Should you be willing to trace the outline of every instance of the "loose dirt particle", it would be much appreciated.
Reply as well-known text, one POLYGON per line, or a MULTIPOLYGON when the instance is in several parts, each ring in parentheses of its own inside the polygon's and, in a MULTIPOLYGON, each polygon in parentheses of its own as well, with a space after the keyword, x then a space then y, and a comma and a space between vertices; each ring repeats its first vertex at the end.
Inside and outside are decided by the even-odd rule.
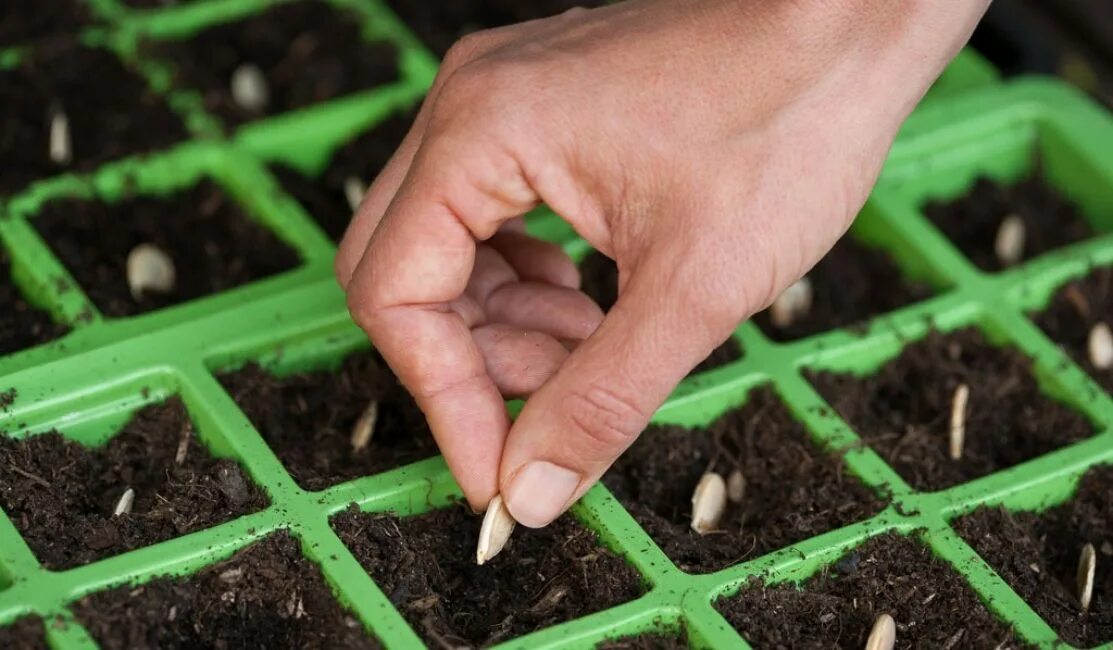
MULTIPOLYGON (((5 305, 0 311, 0 355, 7 354, 61 337, 68 331, 67 327, 55 323, 47 312, 36 307, 27 301, 14 283, 10 274, 10 262, 6 252, 0 248, 0 305, 5 305)), ((0 407, 10 405, 0 398, 0 407)))
POLYGON ((1108 392, 1113 392, 1113 368, 1100 370, 1093 365, 1088 351, 1090 331, 1101 322, 1113 325, 1113 267, 1106 266, 1094 270, 1086 276, 1068 283, 1055 294, 1046 310, 1034 315, 1036 322, 1056 343, 1064 347, 1068 354, 1081 366, 1108 392))

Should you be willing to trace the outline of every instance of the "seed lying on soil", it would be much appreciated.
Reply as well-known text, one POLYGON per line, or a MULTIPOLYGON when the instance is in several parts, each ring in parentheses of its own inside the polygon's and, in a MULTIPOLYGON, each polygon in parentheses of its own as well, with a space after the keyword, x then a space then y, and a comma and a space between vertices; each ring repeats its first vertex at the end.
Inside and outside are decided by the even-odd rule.
POLYGON ((1026 236, 1026 229, 1023 221, 1017 214, 1010 214, 1002 220, 997 233, 994 245, 994 252, 1001 265, 1005 267, 1014 265, 1022 260, 1026 236))
POLYGON ((1113 367, 1113 333, 1107 323, 1099 321, 1091 330, 1088 337, 1088 355, 1091 363, 1097 370, 1107 370, 1113 367))
POLYGON ((65 112, 59 109, 52 112, 49 129, 49 156, 51 161, 61 166, 72 162, 72 144, 68 118, 65 112))
POLYGON ((771 323, 777 328, 786 328, 790 326, 800 318, 807 315, 813 305, 814 290, 811 282, 807 277, 803 277, 785 290, 773 303, 769 310, 771 323))
POLYGON ((175 456, 175 465, 181 465, 187 457, 190 439, 193 433, 192 423, 187 421, 181 428, 179 441, 175 456))
POLYGON ((139 245, 132 249, 127 258, 127 280, 132 297, 137 301, 147 292, 168 293, 174 290, 176 282, 176 273, 174 265, 169 256, 154 244, 145 243, 139 245))
POLYGON ((266 109, 270 99, 269 87, 265 75, 259 67, 252 63, 244 63, 237 67, 233 72, 231 79, 230 87, 233 100, 240 108, 250 112, 260 112, 266 109))
POLYGON ((965 384, 960 384, 953 395, 950 425, 950 439, 949 452, 952 460, 960 460, 963 455, 965 439, 966 414, 969 397, 969 387, 965 384))
POLYGON ((881 614, 876 620, 865 645, 865 650, 891 650, 895 646, 896 636, 896 625, 894 619, 888 614, 881 614))
POLYGON ((727 494, 729 501, 736 504, 740 503, 744 500, 747 483, 741 469, 735 469, 730 475, 727 480, 727 494))
POLYGON ((721 475, 710 472, 703 475, 693 494, 692 501, 692 515, 691 528, 699 534, 703 535, 716 530, 725 510, 727 501, 727 486, 721 475))
POLYGON ((348 176, 344 182, 344 191, 346 199, 350 208, 353 213, 357 211, 367 190, 366 184, 356 176, 348 176))
POLYGON ((1088 610, 1091 603, 1096 572, 1096 552, 1092 544, 1088 543, 1082 548, 1076 576, 1078 595, 1081 608, 1084 612, 1088 610))
POLYGON ((505 506, 501 495, 496 495, 490 502, 481 527, 477 549, 476 558, 477 564, 482 565, 500 553, 504 547, 515 527, 516 523, 505 506))
POLYGON ((131 512, 134 501, 135 494, 133 489, 129 487, 125 491, 120 498, 114 508, 113 516, 119 516, 123 514, 127 514, 131 512))
POLYGON ((354 425, 350 439, 353 452, 358 452, 367 447, 372 438, 376 424, 378 419, 379 407, 378 401, 373 399, 368 405, 354 425))

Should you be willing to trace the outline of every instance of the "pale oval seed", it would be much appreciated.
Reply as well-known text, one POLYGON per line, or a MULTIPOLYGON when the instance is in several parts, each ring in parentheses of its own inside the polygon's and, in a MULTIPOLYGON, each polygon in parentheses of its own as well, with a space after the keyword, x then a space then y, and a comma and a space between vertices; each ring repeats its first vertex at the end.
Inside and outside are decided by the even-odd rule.
POLYGON ((72 161, 72 143, 68 117, 63 111, 57 110, 52 114, 49 130, 49 157, 51 161, 59 165, 66 165, 72 161))
POLYGON ((786 328, 809 313, 813 304, 814 294, 812 283, 807 277, 803 277, 785 290, 773 303, 770 307, 770 320, 775 327, 786 328))
POLYGON ((1093 544, 1087 543, 1082 549, 1076 574, 1078 597, 1082 611, 1088 611, 1092 600, 1094 583, 1096 572, 1096 553, 1093 544))
POLYGON ((169 256, 155 245, 146 242, 135 247, 129 254, 126 265, 127 269, 127 280, 132 297, 138 301, 146 292, 168 293, 174 290, 176 279, 176 273, 174 265, 169 256))
POLYGON ((113 516, 118 516, 129 513, 131 512, 134 501, 135 494, 133 488, 127 488, 118 501, 114 509, 113 516))
POLYGON ((234 71, 231 78, 230 87, 233 100, 240 108, 250 112, 262 112, 269 103, 269 88, 265 75, 259 67, 252 63, 245 63, 238 66, 234 71))
POLYGON ((372 399, 356 422, 353 428, 350 440, 353 451, 358 452, 365 448, 371 440, 377 423, 379 408, 377 400, 372 399))
POLYGON ((963 457, 966 427, 966 414, 969 397, 969 388, 966 384, 962 384, 957 387, 953 397, 950 425, 950 437, 949 452, 951 460, 959 460, 963 457))
POLYGON ((994 249, 998 261, 1004 266, 1012 266, 1022 260, 1026 238, 1026 229, 1023 221, 1017 214, 1010 214, 1003 219, 996 234, 994 249))
POLYGON ((1107 370, 1113 367, 1113 333, 1107 323, 1099 321, 1091 330, 1088 337, 1088 353, 1091 364, 1098 370, 1107 370))
POLYGON ((865 650, 891 650, 895 646, 896 636, 896 625, 894 619, 888 614, 881 614, 876 620, 865 645, 865 650))
POLYGON ((727 480, 727 494, 729 501, 736 504, 740 503, 744 500, 747 485, 744 475, 740 469, 735 469, 729 476, 727 480))
POLYGON ((500 553, 509 539, 515 527, 516 523, 505 506, 501 495, 496 495, 490 502, 481 527, 477 548, 476 558, 477 564, 482 565, 500 553))
POLYGON ((716 530, 725 510, 727 501, 727 492, 726 483, 720 474, 710 472, 703 475, 693 494, 692 501, 692 515, 691 528, 699 534, 703 535, 716 530))
POLYGON ((353 213, 357 211, 368 188, 363 181, 357 177, 350 176, 345 179, 343 187, 346 199, 353 213))

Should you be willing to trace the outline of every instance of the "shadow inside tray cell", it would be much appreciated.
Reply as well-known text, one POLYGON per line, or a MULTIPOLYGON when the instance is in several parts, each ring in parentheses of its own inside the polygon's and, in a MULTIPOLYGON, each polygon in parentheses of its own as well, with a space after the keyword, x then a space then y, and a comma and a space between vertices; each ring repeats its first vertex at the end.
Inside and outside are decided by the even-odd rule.
POLYGON ((638 572, 620 557, 600 544, 596 534, 567 514, 546 528, 535 530, 518 528, 502 552, 480 567, 474 557, 482 518, 467 513, 463 505, 405 518, 385 514, 361 513, 354 507, 332 518, 332 527, 418 635, 432 645, 460 647, 485 647, 634 600, 646 590, 638 572))
POLYGON ((63 570, 194 532, 264 508, 268 500, 235 461, 214 457, 198 435, 184 403, 176 396, 162 402, 150 404, 137 410, 103 445, 91 447, 69 438, 67 433, 53 430, 19 438, 0 435, 0 505, 42 564, 50 570, 63 570), (130 489, 132 495, 130 511, 123 507, 130 489))
POLYGON ((1113 365, 1106 365, 1104 353, 1099 350, 1091 351, 1092 347, 1101 345, 1090 341, 1102 338, 1099 329, 1113 327, 1113 267, 1096 268, 1083 278, 1073 280, 1058 290, 1045 310, 1031 314, 1041 328, 1053 341, 1059 345, 1103 387, 1107 393, 1113 393, 1113 365), (1095 366, 1095 361, 1104 367, 1095 366))
POLYGON ((866 376, 825 371, 807 373, 820 394, 872 449, 915 489, 925 491, 942 490, 1002 470, 1092 436, 1094 426, 1074 409, 1042 393, 1031 360, 1015 348, 994 346, 974 327, 947 334, 932 331, 922 340, 907 345, 901 354, 866 376), (951 426, 956 394, 963 385, 967 387, 967 402, 963 419, 965 434, 959 460, 951 458, 951 426))
POLYGON ((83 0, 4 0, 4 20, 0 22, 0 42, 6 46, 17 45, 48 38, 52 39, 72 35, 92 21, 88 3, 83 0))
POLYGON ((8 354, 62 337, 70 330, 67 326, 54 322, 50 314, 28 301, 16 285, 11 275, 11 265, 6 251, 0 246, 0 303, 3 307, 0 311, 0 355, 8 354))
POLYGON ((709 573, 865 519, 881 511, 886 504, 848 472, 840 457, 825 454, 810 441, 804 428, 769 388, 753 390, 744 405, 727 413, 705 428, 690 429, 674 426, 655 425, 648 428, 602 479, 607 487, 678 567, 689 573, 709 573), (691 529, 694 491, 706 472, 716 472, 726 480, 737 470, 745 480, 742 501, 728 503, 722 519, 711 532, 701 536, 691 529))
POLYGON ((180 578, 158 577, 140 586, 126 585, 82 598, 72 606, 79 620, 103 649, 148 648, 378 648, 382 646, 366 632, 363 623, 337 601, 318 567, 303 556, 299 542, 284 530, 248 547, 227 560, 209 566, 192 575, 180 578))
POLYGON ((17 619, 9 625, 0 626, 0 647, 5 648, 24 650, 48 650, 45 626, 42 619, 31 615, 27 615, 17 619))

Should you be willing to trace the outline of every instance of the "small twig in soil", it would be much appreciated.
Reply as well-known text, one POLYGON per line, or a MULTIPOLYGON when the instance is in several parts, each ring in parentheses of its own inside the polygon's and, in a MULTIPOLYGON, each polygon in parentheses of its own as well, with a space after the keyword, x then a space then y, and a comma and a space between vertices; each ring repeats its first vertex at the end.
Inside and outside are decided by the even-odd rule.
POLYGON ((803 277, 785 290, 772 304, 769 309, 771 322, 774 326, 782 329, 789 327, 800 318, 806 316, 811 309, 814 296, 813 285, 807 277, 803 277))
POLYGON ((1088 612, 1092 599, 1096 570, 1096 552, 1092 544, 1087 543, 1082 549, 1077 570, 1077 593, 1081 609, 1088 612))
POLYGON ((994 249, 995 255, 1002 266, 1007 267, 1014 265, 1022 260, 1026 236, 1026 231, 1024 221, 1016 214, 1010 214, 1003 219, 996 234, 994 249))
POLYGON ((343 187, 346 199, 353 213, 357 211, 367 190, 367 186, 362 180, 355 176, 350 176, 345 179, 343 187))
POLYGON ((481 527, 477 548, 476 558, 477 564, 482 565, 494 557, 503 550, 513 531, 516 523, 505 506, 501 495, 496 495, 490 502, 481 527))
POLYGON ((135 494, 133 489, 129 487, 125 491, 120 498, 115 506, 113 514, 114 517, 130 513, 134 502, 135 494))
POLYGON ((51 161, 59 165, 66 165, 72 161, 72 144, 69 124, 67 115, 60 107, 52 111, 49 129, 49 156, 51 161))
POLYGON ((13 471, 38 484, 48 489, 52 489, 52 485, 48 481, 37 475, 22 469, 17 466, 9 464, 9 468, 13 471))
POLYGON ((254 113, 261 112, 268 106, 270 97, 269 89, 266 77, 260 68, 252 63, 245 63, 238 66, 233 72, 230 84, 233 101, 243 110, 254 113))
POLYGON ((692 516, 691 529, 702 536, 716 530, 725 510, 727 501, 727 486, 721 475, 710 472, 703 475, 693 494, 692 501, 692 516))
POLYGON ((949 452, 952 460, 959 460, 963 457, 966 427, 966 414, 969 397, 969 387, 965 384, 960 384, 953 395, 950 425, 950 439, 949 452))
POLYGON ((876 620, 865 645, 865 650, 891 650, 895 646, 896 636, 896 625, 894 619, 888 614, 881 614, 876 620))
POLYGON ((747 485, 744 475, 740 469, 735 469, 729 476, 727 480, 727 495, 730 502, 736 504, 742 503, 744 499, 747 485))
POLYGON ((133 299, 139 301, 146 292, 168 293, 173 291, 176 281, 176 273, 174 265, 169 256, 155 245, 147 243, 137 245, 129 254, 126 265, 128 285, 133 299))
POLYGON ((1113 367, 1113 332, 1105 322, 1098 322, 1091 330, 1088 336, 1088 353, 1089 359, 1094 368, 1100 370, 1107 370, 1113 367))
POLYGON ((372 438, 377 422, 379 410, 378 401, 373 399, 368 405, 356 422, 352 430, 350 440, 353 452, 357 453, 367 447, 372 438))

